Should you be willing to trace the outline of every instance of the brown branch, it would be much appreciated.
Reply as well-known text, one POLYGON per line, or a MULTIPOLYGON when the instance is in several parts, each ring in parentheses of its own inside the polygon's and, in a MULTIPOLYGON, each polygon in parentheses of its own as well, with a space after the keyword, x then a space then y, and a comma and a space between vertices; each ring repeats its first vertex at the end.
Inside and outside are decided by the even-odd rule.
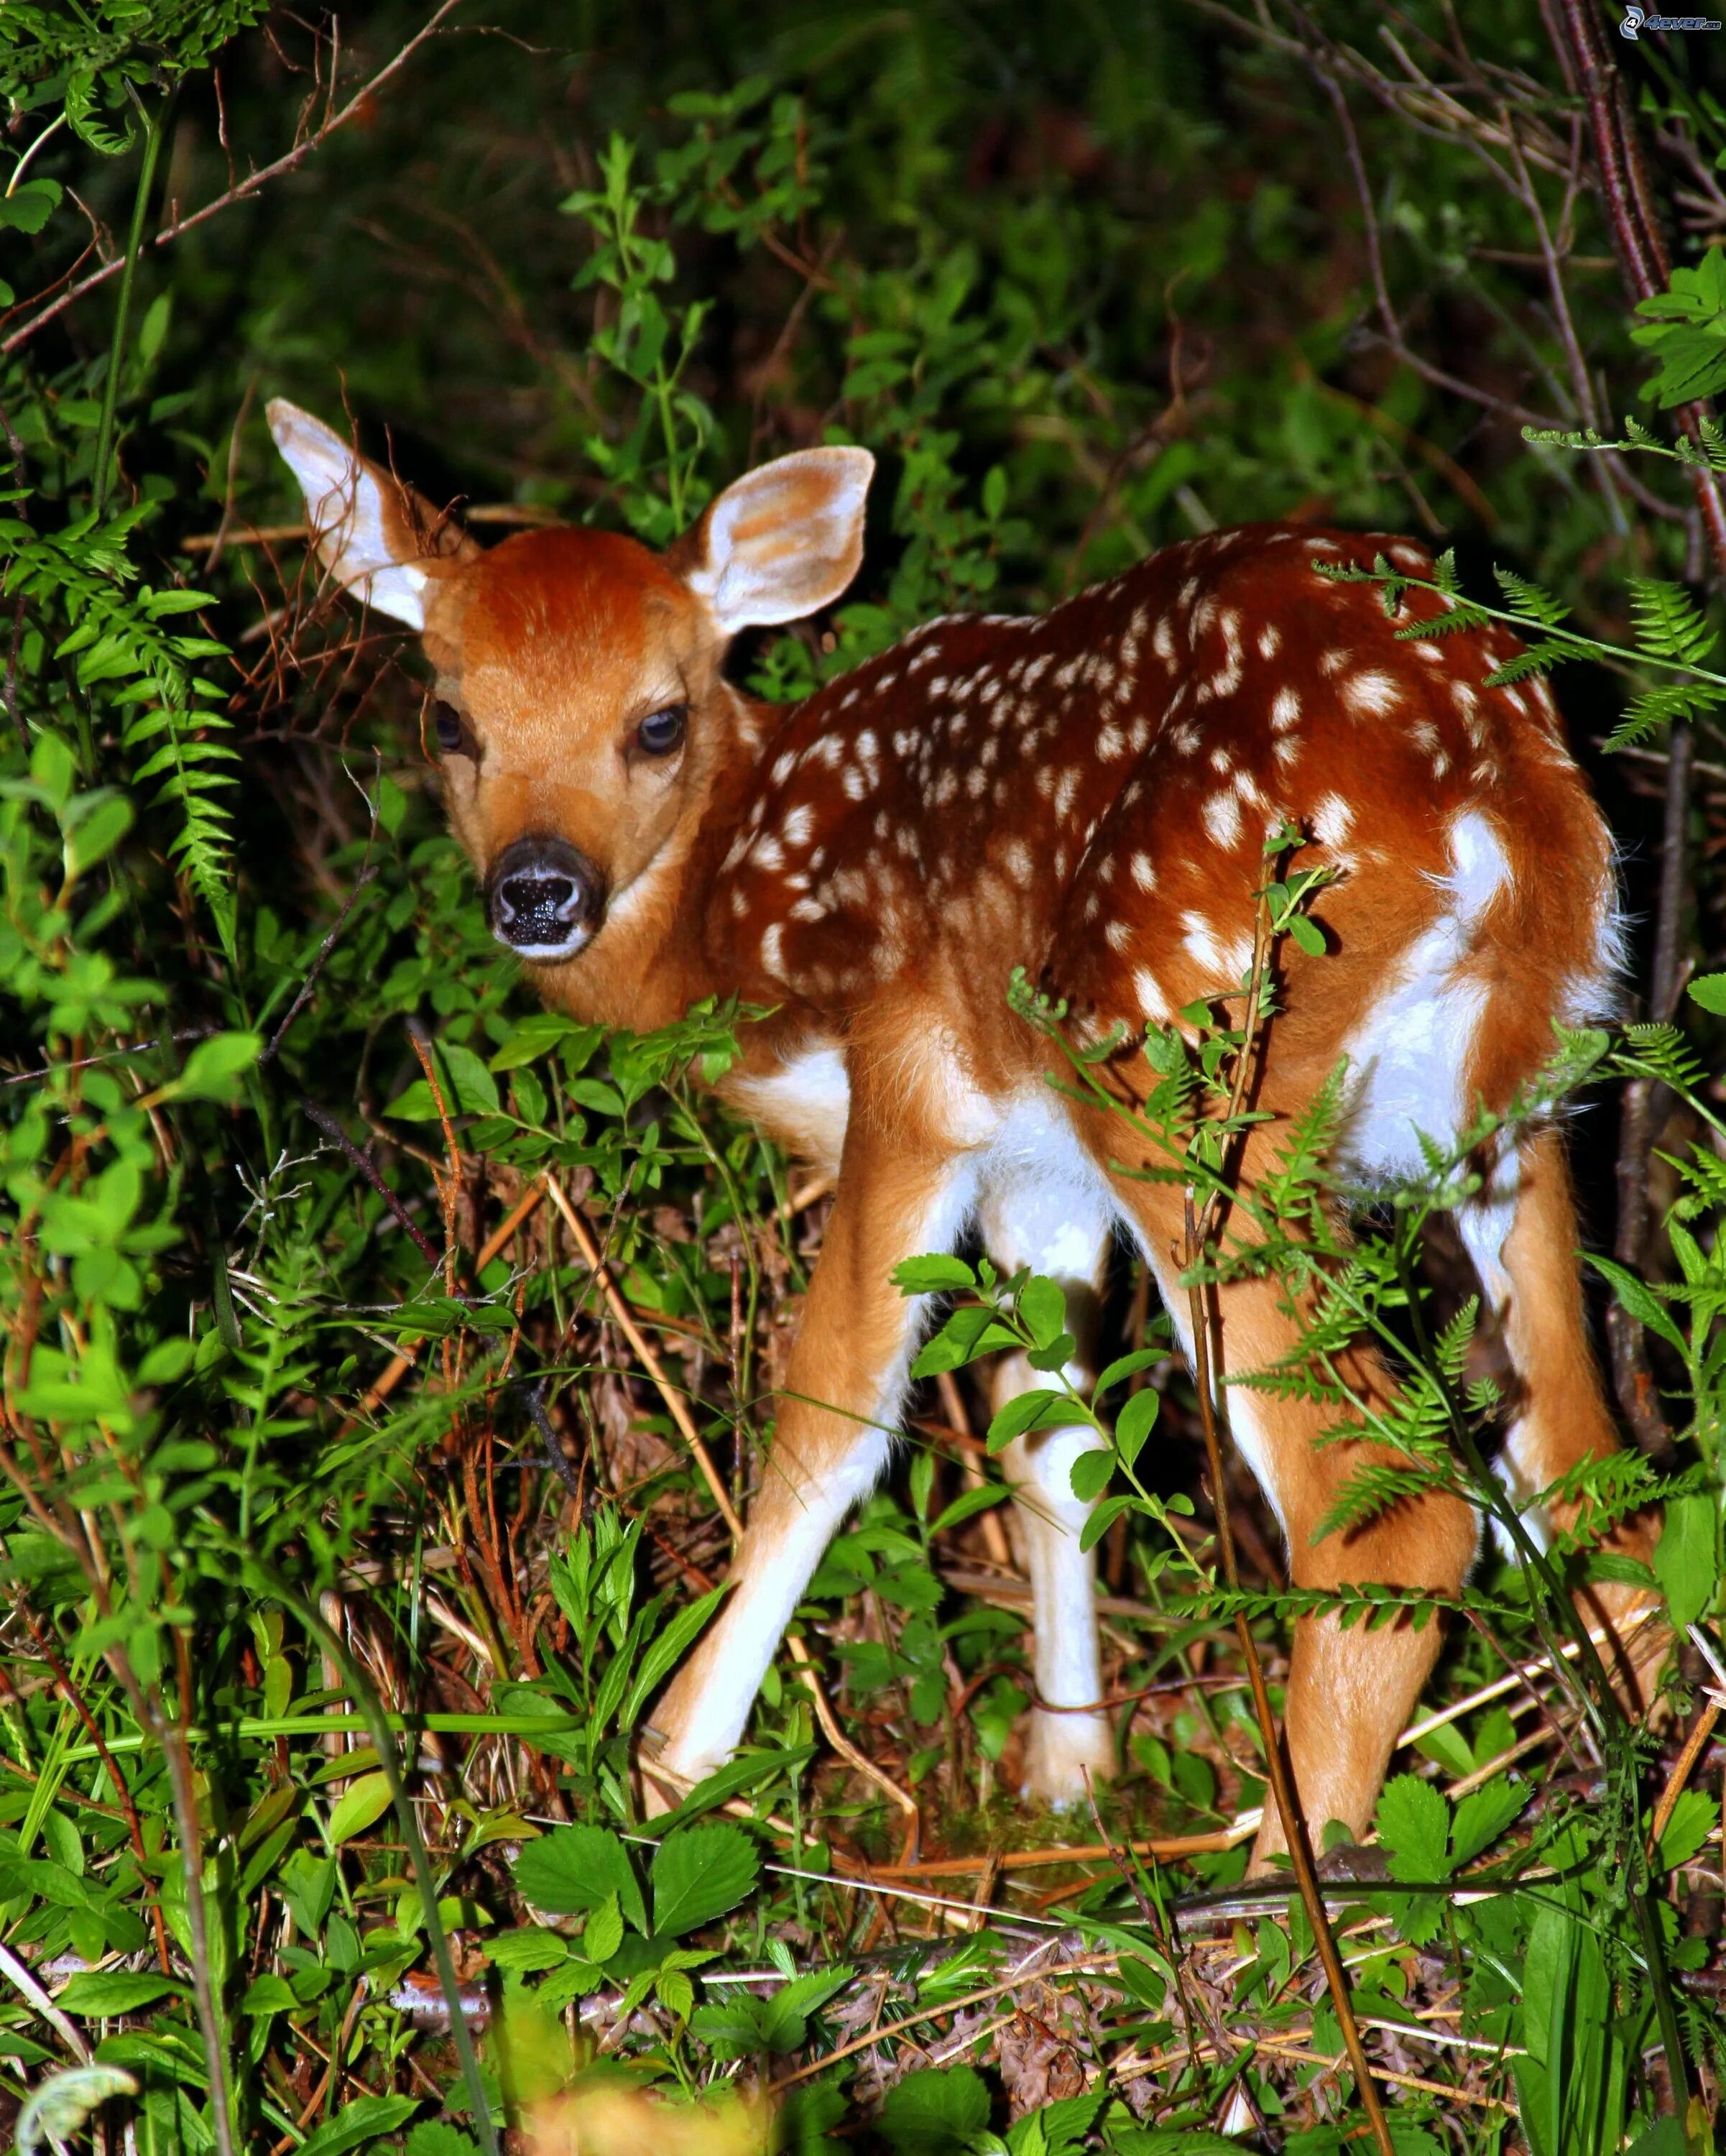
MULTIPOLYGON (((1580 86, 1587 111, 1599 191, 1627 295, 1637 302, 1666 290, 1670 281, 1670 257, 1653 208, 1635 123, 1617 69, 1607 54, 1590 0, 1558 0, 1558 20, 1549 23, 1563 61, 1580 86)), ((1663 824, 1661 874, 1648 1011, 1657 1022, 1669 1021, 1679 990, 1692 745, 1689 726, 1675 720, 1671 729, 1663 824)), ((1647 1165, 1661 1121, 1659 1090, 1649 1081, 1636 1080, 1626 1089, 1616 1173, 1620 1202, 1614 1250, 1618 1261, 1639 1272, 1645 1262, 1649 1228, 1647 1165)), ((1621 1409, 1645 1447, 1662 1449, 1668 1440, 1641 1325, 1615 1301, 1607 1320, 1615 1389, 1621 1409)), ((1714 471, 1700 463, 1688 468, 1698 514, 1707 536, 1717 578, 1726 579, 1726 511, 1714 471)), ((1713 416, 1712 403, 1701 400, 1679 408, 1675 416, 1687 436, 1698 439, 1702 420, 1713 416)))
MULTIPOLYGON (((433 14, 386 65, 364 84, 341 108, 281 157, 256 171, 201 208, 161 228, 151 244, 161 248, 237 203, 249 198, 273 180, 293 171, 334 134, 368 111, 376 95, 424 43, 433 37, 461 0, 442 0, 433 14)), ((6 356, 30 341, 46 323, 122 270, 125 257, 116 257, 74 284, 38 311, 0 342, 0 356, 6 356)))

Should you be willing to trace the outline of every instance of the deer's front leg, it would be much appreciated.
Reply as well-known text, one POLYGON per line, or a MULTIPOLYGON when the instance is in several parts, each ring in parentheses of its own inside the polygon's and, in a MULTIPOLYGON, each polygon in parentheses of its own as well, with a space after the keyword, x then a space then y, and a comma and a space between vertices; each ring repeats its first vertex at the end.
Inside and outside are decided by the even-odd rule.
POLYGON ((923 1321, 923 1299, 902 1296, 890 1275, 905 1256, 953 1247, 971 1207, 970 1175, 961 1158, 927 1158, 853 1113, 836 1198, 778 1409, 776 1431, 733 1572, 734 1588, 719 1618, 662 1699, 643 1742, 643 1789, 654 1810, 726 1762, 741 1738, 755 1696, 786 1626, 825 1548, 852 1507, 871 1491, 883 1470, 923 1321))

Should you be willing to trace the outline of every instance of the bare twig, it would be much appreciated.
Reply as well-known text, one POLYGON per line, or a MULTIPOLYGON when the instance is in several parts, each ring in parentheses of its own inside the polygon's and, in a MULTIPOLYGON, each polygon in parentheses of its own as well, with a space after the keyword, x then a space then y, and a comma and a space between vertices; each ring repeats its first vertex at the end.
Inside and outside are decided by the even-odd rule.
MULTIPOLYGON (((202 208, 161 228, 151 244, 161 248, 295 168, 341 128, 371 112, 378 92, 399 72, 415 52, 436 33, 461 0, 442 0, 430 17, 396 54, 318 128, 277 159, 255 171, 202 208)), ((125 258, 118 257, 90 273, 39 308, 0 342, 0 356, 6 356, 29 341, 40 329, 83 296, 121 271, 125 258)))
POLYGON ((671 1384, 657 1355, 636 1322, 627 1304, 614 1283, 587 1227, 555 1178, 548 1176, 545 1186, 575 1240, 619 1327, 663 1399, 672 1419, 690 1450, 734 1540, 741 1541, 743 1527, 725 1483, 694 1422, 684 1397, 671 1384))
POLYGON ((374 880, 378 872, 375 864, 364 865, 329 932, 323 940, 302 984, 259 1060, 261 1065, 274 1060, 291 1025, 310 998, 321 970, 333 950, 355 905, 362 891, 374 880))

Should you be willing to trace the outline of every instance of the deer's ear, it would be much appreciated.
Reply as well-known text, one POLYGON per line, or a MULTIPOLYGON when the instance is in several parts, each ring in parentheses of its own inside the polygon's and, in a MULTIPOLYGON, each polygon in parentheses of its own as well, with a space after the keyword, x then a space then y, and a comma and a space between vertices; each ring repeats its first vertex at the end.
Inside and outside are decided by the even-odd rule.
POLYGON ((779 625, 801 619, 837 600, 853 580, 862 560, 865 500, 875 460, 865 449, 835 446, 794 453, 752 471, 720 495, 675 552, 674 561, 689 589, 707 602, 723 634, 730 635, 745 627, 779 625))
POLYGON ((332 429, 279 398, 269 403, 266 415, 274 442, 301 485, 318 556, 336 583, 369 606, 418 631, 425 626, 425 590, 432 563, 442 557, 462 557, 479 550, 465 535, 448 526, 430 537, 426 505, 387 472, 356 453, 332 429))

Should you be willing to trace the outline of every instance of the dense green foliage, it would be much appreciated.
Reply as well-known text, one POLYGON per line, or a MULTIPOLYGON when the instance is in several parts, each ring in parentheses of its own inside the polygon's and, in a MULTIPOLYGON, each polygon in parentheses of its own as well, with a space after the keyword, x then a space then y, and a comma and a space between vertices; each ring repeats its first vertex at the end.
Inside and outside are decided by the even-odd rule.
MULTIPOLYGON (((551 513, 630 529, 656 545, 752 459, 827 438, 868 443, 882 459, 863 576, 831 619, 752 642, 735 665, 761 692, 791 697, 935 613, 1034 607, 1219 522, 1273 518, 1407 530, 1454 544, 1447 598, 1510 621, 1556 678, 1625 845, 1644 1002, 1619 1035, 1566 1036, 1549 1074, 1575 1124, 1596 1242, 1613 1247, 1614 1152, 1621 1097, 1640 1101, 1657 1231, 1598 1263, 1671 1442, 1591 1478, 1595 1515, 1667 1506, 1656 1573, 1688 1654, 1666 1735, 1631 1729, 1584 1652, 1565 1589, 1592 1561, 1580 1537, 1525 1569, 1483 1564, 1453 1625, 1436 1707, 1401 1758, 1379 1816, 1385 1876, 1336 1907, 1360 2017, 1404 2149, 1646 2155, 1706 2145, 1721 2074, 1719 1756, 1682 1733, 1718 1686, 1726 1156, 1720 1120, 1718 581, 1667 429, 1669 408, 1726 387, 1726 121, 1677 52, 1631 54, 1682 268, 1639 315, 1625 296, 1593 199, 1572 182, 1586 134, 1533 3, 1511 6, 1447 52, 1452 18, 1416 7, 1390 75, 1379 10, 380 4, 352 18, 266 12, 261 0, 0 7, 0 2082, 21 2143, 458 2156, 533 2119, 572 2146, 1311 2155, 1362 2145, 1334 2010, 1287 1892, 1172 1919, 1174 1897, 1231 1887, 1262 1741, 1234 1656, 1232 1619, 1250 1615, 1273 1670, 1298 1599, 1243 1481, 1233 1507, 1252 1539, 1238 1592, 1217 1582, 1201 1499, 1194 1396, 1125 1279, 1095 1404, 1058 1398, 1065 1314, 1054 1286, 958 1260, 906 1274, 958 1298, 919 1372, 940 1381, 894 1482, 835 1543, 803 1605, 803 1636, 873 1778, 836 1756, 796 1664, 782 1658, 738 1762, 648 1833, 628 1762, 633 1731, 716 1603, 729 1553, 673 1403, 691 1416, 740 1503, 765 1469, 771 1397, 819 1235, 822 1194, 702 1096, 750 1012, 707 1009, 648 1039, 605 1036, 535 1009, 491 939, 419 747, 423 682, 399 640, 317 592, 262 401, 281 393, 338 419, 483 534, 551 513), (990 1458, 1026 1416, 1095 1414, 1112 1448, 1083 1471, 1101 1501, 1112 1697, 1125 1772, 1093 1821, 1029 1820, 1006 1791, 1027 1702, 1023 1594, 991 1539, 990 1458), (1690 996, 1649 1009, 1668 742, 1692 726, 1697 777, 1666 842, 1697 865, 1675 917, 1677 952, 1697 963, 1690 996), (1052 1383, 985 1442, 952 1424, 981 1354, 1027 1348, 1052 1383)), ((1365 1332, 1407 1373, 1396 1434, 1408 1459, 1349 1497, 1349 1520, 1428 1479, 1516 1517, 1484 1471, 1503 1400, 1472 1351, 1446 1220, 1459 1159, 1344 1245, 1330 1211, 1324 1102, 1294 1133, 1252 1262, 1329 1283, 1304 1359, 1264 1380, 1324 1396, 1324 1353, 1365 1332)), ((1153 1032, 1148 1113, 1198 1195, 1227 1182, 1232 1074, 1252 1034, 1153 1032)), ((1267 864, 1266 946, 1312 933, 1298 851, 1267 864)))

